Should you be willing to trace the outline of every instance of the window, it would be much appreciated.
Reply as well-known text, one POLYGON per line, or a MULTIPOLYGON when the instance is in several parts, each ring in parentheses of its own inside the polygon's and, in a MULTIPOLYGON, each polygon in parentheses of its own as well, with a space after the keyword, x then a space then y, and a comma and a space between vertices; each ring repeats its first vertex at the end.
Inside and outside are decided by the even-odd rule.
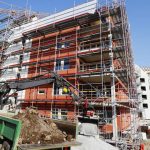
POLYGON ((58 119, 58 112, 59 110, 57 109, 53 109, 52 112, 52 118, 54 119, 58 119))
POLYGON ((140 82, 144 83, 145 81, 145 79, 144 78, 140 78, 140 82))
POLYGON ((138 117, 142 118, 143 117, 142 112, 139 112, 138 115, 138 117))
POLYGON ((146 87, 145 86, 141 86, 141 90, 146 91, 146 87))
POLYGON ((52 112, 52 118, 55 119, 60 119, 67 120, 67 110, 59 109, 55 108, 57 109, 53 109, 52 112))
POLYGON ((63 67, 64 70, 69 69, 69 59, 67 58, 65 59, 64 60, 64 69, 63 67))
POLYGON ((147 99, 147 95, 142 95, 142 99, 147 99))
POLYGON ((64 70, 69 69, 69 60, 70 59, 66 58, 62 60, 57 60, 56 62, 56 66, 55 70, 64 70))
POLYGON ((45 94, 45 90, 40 90, 39 89, 38 94, 45 94))
POLYGON ((70 43, 69 42, 66 42, 62 43, 58 43, 57 46, 58 49, 65 48, 70 46, 70 43))
POLYGON ((68 42, 66 42, 64 43, 65 47, 69 47, 70 45, 70 43, 68 42))
POLYGON ((112 111, 111 110, 107 110, 105 113, 106 117, 108 118, 112 118, 112 111))
POLYGON ((20 55, 19 60, 20 65, 23 61, 23 55, 20 55))
POLYGON ((60 43, 58 43, 57 46, 58 49, 62 48, 62 44, 60 43))
POLYGON ((61 119, 66 120, 67 120, 67 110, 63 110, 62 108, 61 113, 61 119))
POLYGON ((148 104, 144 103, 143 106, 143 108, 148 108, 148 104))
POLYGON ((61 60, 57 60, 56 62, 56 66, 55 70, 61 70, 61 60))

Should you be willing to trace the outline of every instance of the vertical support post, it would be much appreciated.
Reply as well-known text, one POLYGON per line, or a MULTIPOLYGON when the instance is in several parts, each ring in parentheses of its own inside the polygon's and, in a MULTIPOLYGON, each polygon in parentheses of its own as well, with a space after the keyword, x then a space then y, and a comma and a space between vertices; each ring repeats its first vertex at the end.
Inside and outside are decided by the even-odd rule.
POLYGON ((110 50, 109 54, 111 65, 111 69, 110 67, 111 73, 111 95, 112 111, 112 115, 113 131, 113 140, 118 141, 118 133, 117 120, 116 105, 115 89, 115 73, 113 59, 113 53, 112 40, 111 25, 111 21, 109 16, 109 26, 108 30, 110 31, 108 36, 109 40, 109 52, 110 50))
POLYGON ((111 60, 112 64, 111 68, 112 66, 111 70, 112 68, 111 80, 111 96, 112 110, 112 116, 113 130, 113 140, 117 141, 118 139, 118 134, 117 119, 117 115, 116 110, 117 112, 116 108, 116 104, 115 89, 115 76, 113 62, 113 54, 111 51, 110 55, 112 62, 111 60))
MULTIPOLYGON (((76 33, 75 37, 76 43, 76 53, 75 60, 76 58, 75 69, 75 89, 76 87, 79 91, 78 81, 77 78, 77 74, 79 65, 78 54, 77 55, 78 51, 78 32, 79 28, 77 25, 76 28, 75 35, 76 33)), ((74 106, 74 119, 76 119, 78 114, 77 113, 77 105, 75 101, 74 106)), ((74 10, 73 8, 74 20, 75 18, 75 11, 76 1, 74 0, 74 10)))
POLYGON ((0 103, 1 107, 0 110, 4 109, 3 108, 3 103, 2 96, 0 96, 1 102, 0 103))

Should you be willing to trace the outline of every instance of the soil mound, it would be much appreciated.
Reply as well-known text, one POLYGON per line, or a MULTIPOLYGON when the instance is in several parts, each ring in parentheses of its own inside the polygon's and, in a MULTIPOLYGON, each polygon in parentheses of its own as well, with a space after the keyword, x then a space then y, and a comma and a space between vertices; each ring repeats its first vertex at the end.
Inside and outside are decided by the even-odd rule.
POLYGON ((27 108, 25 112, 24 113, 20 113, 12 118, 17 119, 18 119, 22 121, 22 127, 19 142, 19 144, 54 144, 61 143, 65 141, 66 141, 67 135, 66 133, 58 129, 57 125, 51 120, 45 120, 41 118, 38 114, 36 110, 28 108, 27 108))

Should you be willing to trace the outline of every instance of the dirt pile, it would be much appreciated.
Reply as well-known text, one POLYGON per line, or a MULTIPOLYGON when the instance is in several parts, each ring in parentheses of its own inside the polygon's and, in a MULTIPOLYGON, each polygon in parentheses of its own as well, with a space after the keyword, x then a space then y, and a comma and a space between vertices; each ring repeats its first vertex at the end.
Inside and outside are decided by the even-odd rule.
POLYGON ((18 119, 22 121, 22 127, 19 142, 19 144, 55 144, 65 142, 67 138, 67 134, 64 132, 58 129, 57 125, 51 120, 45 120, 41 118, 40 117, 37 112, 33 109, 31 109, 27 108, 25 112, 26 113, 20 113, 12 118, 17 119, 18 119))

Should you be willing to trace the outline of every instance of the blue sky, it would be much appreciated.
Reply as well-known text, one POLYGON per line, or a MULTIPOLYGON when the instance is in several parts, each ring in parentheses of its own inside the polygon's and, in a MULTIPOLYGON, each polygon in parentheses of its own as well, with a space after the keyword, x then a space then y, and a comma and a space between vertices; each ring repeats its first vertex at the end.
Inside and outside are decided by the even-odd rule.
MULTIPOLYGON (((135 63, 141 66, 150 66, 150 0, 126 0, 127 13, 128 15, 129 21, 131 28, 131 35, 132 45, 135 63)), ((72 7, 74 4, 74 0, 2 0, 9 3, 19 5, 17 6, 25 7, 28 1, 28 6, 31 6, 32 10, 51 13, 55 11, 56 10, 57 11, 64 10, 64 9, 72 7)), ((86 0, 75 0, 77 5, 77 3, 80 3, 88 1, 86 0)))

